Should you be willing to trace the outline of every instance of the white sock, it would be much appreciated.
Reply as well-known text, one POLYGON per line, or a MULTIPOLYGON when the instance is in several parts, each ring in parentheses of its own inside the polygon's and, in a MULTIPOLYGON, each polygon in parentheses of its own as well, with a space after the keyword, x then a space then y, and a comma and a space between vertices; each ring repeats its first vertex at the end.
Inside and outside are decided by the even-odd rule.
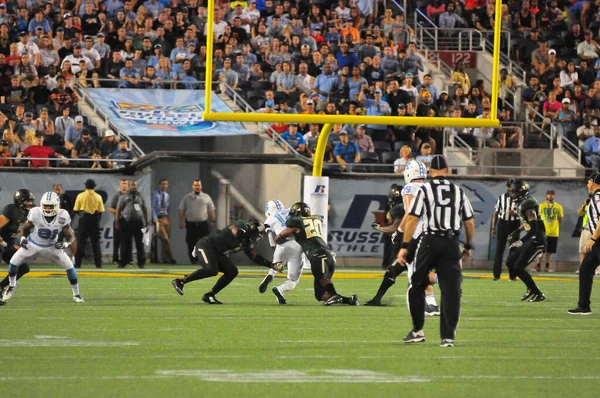
POLYGON ((9 276, 9 286, 12 287, 16 287, 17 283, 17 276, 15 275, 13 276, 9 276))
POLYGON ((287 280, 277 287, 278 288, 282 294, 286 292, 290 291, 294 289, 296 285, 297 284, 289 280, 287 280))
POLYGON ((275 277, 277 273, 277 271, 273 269, 270 269, 268 273, 270 275, 273 277, 275 277))
POLYGON ((437 303, 435 297, 433 293, 429 293, 431 294, 426 294, 426 302, 428 305, 432 305, 437 306, 437 303))
POLYGON ((74 285, 71 285, 72 290, 73 292, 73 296, 76 296, 80 294, 79 291, 79 285, 78 283, 74 285))

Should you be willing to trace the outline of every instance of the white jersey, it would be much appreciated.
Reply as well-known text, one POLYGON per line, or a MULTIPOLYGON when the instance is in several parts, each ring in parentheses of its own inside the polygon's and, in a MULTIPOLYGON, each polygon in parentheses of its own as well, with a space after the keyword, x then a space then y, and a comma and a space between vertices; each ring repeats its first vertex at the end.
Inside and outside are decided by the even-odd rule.
MULTIPOLYGON (((415 196, 420 188, 424 184, 421 182, 412 182, 405 185, 401 192, 404 201, 405 195, 410 195, 415 196)), ((420 218, 416 228, 413 234, 413 238, 416 239, 421 235, 424 229, 424 222, 422 218, 420 218)), ((405 209, 409 209, 411 205, 404 202, 405 206, 405 209)), ((408 214, 408 211, 405 212, 408 214)))
POLYGON ((41 207, 34 207, 29 212, 27 217, 29 222, 33 223, 34 227, 27 240, 40 247, 48 247, 52 246, 57 242, 58 236, 65 226, 69 225, 71 221, 70 217, 67 211, 63 209, 59 209, 57 214, 49 223, 44 215, 43 216, 41 207))
POLYGON ((268 226, 266 230, 272 247, 276 246, 275 245, 275 237, 287 228, 286 225, 286 221, 288 217, 290 209, 279 210, 265 220, 264 224, 268 226))

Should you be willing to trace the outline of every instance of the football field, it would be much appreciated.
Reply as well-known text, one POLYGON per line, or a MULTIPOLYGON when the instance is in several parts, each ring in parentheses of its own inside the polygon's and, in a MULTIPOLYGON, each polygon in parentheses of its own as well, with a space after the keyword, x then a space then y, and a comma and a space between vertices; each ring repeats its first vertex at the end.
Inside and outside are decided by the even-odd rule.
MULTIPOLYGON (((177 295, 169 283, 173 277, 191 272, 192 268, 144 270, 80 270, 81 292, 87 303, 74 304, 65 274, 55 268, 40 268, 22 280, 13 298, 0 308, 0 349, 3 371, 0 377, 0 393, 10 397, 416 397, 591 397, 600 395, 600 305, 600 293, 592 294, 594 315, 583 317, 568 316, 566 310, 576 305, 578 286, 576 274, 534 274, 548 299, 538 304, 519 301, 526 288, 521 282, 492 281, 490 273, 465 272, 462 313, 455 348, 439 348, 439 317, 427 317, 425 327, 426 343, 407 345, 400 341, 412 327, 405 300, 406 278, 401 276, 385 298, 387 307, 320 306, 314 299, 310 274, 301 280, 296 290, 287 294, 288 305, 278 305, 270 289, 263 295, 258 293, 262 270, 242 266, 240 276, 217 296, 225 305, 208 305, 201 302, 201 295, 210 289, 215 279, 199 281, 186 285, 184 297, 177 295)), ((340 270, 333 277, 338 291, 346 295, 357 293, 363 303, 372 297, 380 282, 382 273, 377 270, 340 270)))

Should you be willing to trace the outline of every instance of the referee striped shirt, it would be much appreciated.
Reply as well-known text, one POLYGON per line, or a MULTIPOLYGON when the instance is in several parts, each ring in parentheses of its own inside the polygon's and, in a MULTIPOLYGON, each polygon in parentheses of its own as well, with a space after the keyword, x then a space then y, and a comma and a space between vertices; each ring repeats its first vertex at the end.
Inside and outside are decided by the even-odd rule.
POLYGON ((420 218, 424 223, 427 233, 444 232, 449 232, 453 231, 459 233, 462 226, 462 221, 466 221, 473 218, 474 214, 471 204, 464 192, 459 186, 445 179, 434 179, 431 181, 424 183, 417 193, 411 204, 409 214, 420 218))
POLYGON ((511 198, 508 192, 506 192, 499 196, 495 205, 494 210, 498 215, 498 219, 500 220, 512 222, 517 220, 516 211, 516 201, 511 198))
POLYGON ((596 190, 593 194, 587 209, 587 227, 591 234, 595 234, 594 233, 598 225, 599 220, 600 216, 600 190, 596 190))

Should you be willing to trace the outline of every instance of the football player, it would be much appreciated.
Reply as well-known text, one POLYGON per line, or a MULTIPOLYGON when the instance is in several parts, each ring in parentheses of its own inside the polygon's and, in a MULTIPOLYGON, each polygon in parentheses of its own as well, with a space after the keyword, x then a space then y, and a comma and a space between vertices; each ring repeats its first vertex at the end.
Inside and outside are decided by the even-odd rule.
MULTIPOLYGON (((401 192, 405 209, 409 209, 413 199, 417 192, 423 184, 427 176, 427 169, 424 163, 416 160, 412 160, 407 163, 404 173, 405 185, 401 192)), ((425 314, 429 316, 439 316, 440 312, 433 291, 433 285, 438 277, 435 273, 430 273, 429 280, 431 284, 425 289, 426 299, 425 314)), ((424 228, 424 222, 421 218, 416 228, 408 252, 408 275, 409 281, 414 268, 411 266, 417 247, 417 242, 424 228)), ((400 224, 399 230, 403 232, 407 217, 405 216, 400 224)))
POLYGON ((238 269, 226 255, 242 250, 256 264, 270 268, 275 268, 280 272, 283 268, 277 264, 273 264, 256 253, 254 246, 264 231, 264 225, 259 224, 257 220, 251 220, 247 222, 243 220, 238 220, 224 228, 200 239, 194 248, 192 255, 197 258, 202 267, 191 274, 181 278, 174 279, 171 283, 178 294, 183 295, 184 285, 197 280, 216 276, 219 271, 223 273, 211 290, 203 295, 202 300, 208 304, 224 304, 214 297, 238 276, 238 269))
POLYGON ((305 203, 301 202, 297 202, 290 208, 289 217, 286 222, 286 229, 279 233, 276 237, 276 243, 282 244, 293 235, 296 241, 301 247, 311 265, 311 270, 314 277, 314 286, 315 298, 326 306, 337 304, 359 305, 358 297, 355 293, 352 297, 345 297, 338 294, 331 280, 335 270, 335 254, 327 246, 322 237, 322 222, 320 217, 311 215, 311 208, 305 203))
POLYGON ((545 226, 541 217, 537 200, 529 195, 529 188, 528 184, 521 180, 516 180, 511 183, 510 192, 511 198, 516 201, 517 210, 517 214, 520 219, 522 224, 520 228, 511 233, 508 238, 509 247, 509 251, 506 263, 512 274, 518 276, 528 289, 521 299, 522 301, 539 302, 546 299, 545 295, 541 292, 530 274, 526 268, 536 257, 545 251, 546 245, 546 235, 545 226), (522 229, 527 232, 520 240, 518 237, 522 229))
MULTIPOLYGON (((22 227, 27 219, 27 215, 34 204, 35 199, 31 191, 24 189, 17 190, 13 197, 13 204, 5 206, 0 217, 0 243, 2 260, 8 265, 11 258, 16 253, 18 246, 17 237, 20 236, 22 227)), ((0 306, 6 303, 1 299, 4 291, 9 285, 9 280, 8 275, 0 282, 0 306)), ((18 268, 17 275, 17 280, 30 271, 29 264, 23 264, 18 268)))
POLYGON ((69 256, 65 253, 64 249, 70 247, 76 252, 76 244, 70 224, 71 220, 67 211, 60 208, 60 198, 55 192, 45 192, 41 199, 39 207, 32 208, 27 215, 27 220, 23 226, 20 241, 20 247, 10 260, 8 269, 9 275, 9 287, 4 293, 3 298, 4 302, 12 297, 17 287, 17 278, 18 270, 23 264, 27 264, 39 257, 45 258, 53 261, 64 268, 72 288, 73 300, 78 303, 85 302, 80 294, 77 273, 69 256), (65 240, 58 238, 61 231, 65 240))
MULTIPOLYGON (((288 303, 283 293, 293 290, 296 286, 302 273, 305 257, 299 244, 291 237, 287 241, 282 244, 277 244, 275 238, 279 233, 286 229, 286 221, 289 215, 289 208, 285 209, 281 201, 277 200, 270 200, 265 207, 265 216, 267 217, 264 223, 271 247, 275 248, 273 256, 273 262, 282 266, 287 265, 287 280, 278 286, 272 288, 272 291, 276 297, 280 305, 288 303)), ((264 293, 276 274, 277 270, 271 269, 259 286, 259 292, 264 293)))
MULTIPOLYGON (((402 186, 395 183, 391 185, 384 212, 385 218, 384 223, 384 227, 387 227, 393 224, 393 220, 390 216, 391 209, 397 204, 399 198, 401 203, 401 192, 402 186)), ((382 269, 387 269, 395 260, 395 256, 391 234, 384 233, 383 240, 384 238, 384 252, 382 260, 382 269)), ((373 224, 372 227, 376 229, 373 224)))

